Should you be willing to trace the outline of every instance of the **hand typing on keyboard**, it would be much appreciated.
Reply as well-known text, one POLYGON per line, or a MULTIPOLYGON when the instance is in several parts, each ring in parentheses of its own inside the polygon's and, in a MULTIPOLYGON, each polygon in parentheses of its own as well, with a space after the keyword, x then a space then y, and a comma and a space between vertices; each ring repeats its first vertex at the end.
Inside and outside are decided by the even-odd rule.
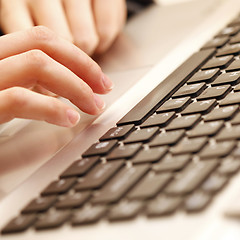
POLYGON ((79 0, 50 0, 0 0, 1 5, 0 12, 0 21, 2 29, 5 33, 9 33, 28 28, 37 25, 44 25, 66 39, 71 41, 89 55, 102 53, 108 49, 122 28, 124 24, 126 16, 126 8, 125 0, 89 0, 85 1, 79 0))
POLYGON ((104 103, 96 93, 101 94, 105 94, 110 91, 112 87, 112 83, 102 72, 99 66, 81 50, 69 42, 59 37, 54 33, 45 27, 39 26, 25 31, 4 35, 0 39, 0 123, 6 122, 16 117, 40 120, 44 120, 50 123, 62 126, 69 127, 75 126, 79 119, 79 114, 70 106, 51 96, 47 96, 31 90, 39 86, 43 89, 54 93, 68 99, 80 109, 89 114, 98 114, 104 109, 104 103))

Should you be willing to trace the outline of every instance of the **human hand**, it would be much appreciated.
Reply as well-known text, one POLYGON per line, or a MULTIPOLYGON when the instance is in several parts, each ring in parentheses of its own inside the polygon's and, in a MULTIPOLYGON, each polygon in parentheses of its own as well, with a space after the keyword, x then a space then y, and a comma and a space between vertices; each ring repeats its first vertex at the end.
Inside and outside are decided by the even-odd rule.
POLYGON ((41 26, 32 28, 28 30, 5 35, 0 38, 0 123, 6 122, 16 117, 40 120, 66 127, 72 127, 78 122, 79 116, 78 112, 68 105, 54 97, 44 95, 30 90, 38 86, 68 99, 80 109, 86 113, 95 115, 101 113, 104 107, 104 103, 99 96, 94 93, 104 94, 108 92, 112 89, 112 83, 102 72, 99 66, 81 50, 69 42, 60 38, 56 34, 44 27, 41 26))
POLYGON ((125 0, 45 0, 0 0, 0 21, 2 30, 6 33, 9 33, 21 30, 37 25, 43 25, 49 28, 64 38, 71 41, 89 55, 98 54, 102 53, 109 48, 121 30, 125 22, 126 16, 126 4, 125 0))

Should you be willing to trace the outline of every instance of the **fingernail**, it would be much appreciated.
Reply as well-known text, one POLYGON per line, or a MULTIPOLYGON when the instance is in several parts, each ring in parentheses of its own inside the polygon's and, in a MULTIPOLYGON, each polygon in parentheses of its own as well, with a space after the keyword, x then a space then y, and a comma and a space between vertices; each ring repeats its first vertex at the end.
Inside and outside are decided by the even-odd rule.
POLYGON ((98 95, 94 94, 94 96, 95 102, 99 110, 103 110, 105 107, 105 103, 98 95))
POLYGON ((109 91, 113 89, 113 82, 104 74, 103 73, 102 80, 103 84, 105 88, 105 89, 109 91))
POLYGON ((79 122, 80 118, 80 116, 78 112, 74 110, 70 109, 68 109, 67 112, 67 117, 69 121, 70 125, 71 126, 69 127, 74 126, 79 122))

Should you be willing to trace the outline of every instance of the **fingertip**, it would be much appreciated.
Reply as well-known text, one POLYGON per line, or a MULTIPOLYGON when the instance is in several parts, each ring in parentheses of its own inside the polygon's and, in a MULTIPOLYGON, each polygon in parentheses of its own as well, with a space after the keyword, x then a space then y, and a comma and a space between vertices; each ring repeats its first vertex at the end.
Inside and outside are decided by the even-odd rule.
POLYGON ((76 111, 72 109, 67 109, 66 113, 67 117, 67 122, 66 126, 68 127, 72 127, 77 125, 77 124, 80 120, 80 114, 76 111))
POLYGON ((105 103, 98 95, 94 94, 94 99, 97 107, 100 113, 101 112, 104 110, 104 109, 106 105, 105 103))
POLYGON ((114 85, 112 81, 104 74, 102 76, 102 80, 104 87, 106 91, 111 91, 113 89, 114 85))
POLYGON ((99 41, 99 40, 98 36, 94 33, 91 34, 91 31, 87 36, 83 35, 79 36, 79 34, 75 34, 74 44, 89 56, 93 55, 94 52, 98 45, 99 41))

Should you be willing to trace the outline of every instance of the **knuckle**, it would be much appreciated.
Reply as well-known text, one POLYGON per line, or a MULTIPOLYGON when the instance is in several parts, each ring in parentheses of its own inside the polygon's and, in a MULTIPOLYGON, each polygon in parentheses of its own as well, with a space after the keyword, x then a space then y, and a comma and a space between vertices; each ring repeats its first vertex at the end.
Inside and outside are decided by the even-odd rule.
POLYGON ((63 35, 60 35, 62 38, 72 43, 74 43, 74 39, 72 34, 67 34, 67 33, 63 35))
POLYGON ((48 114, 52 114, 56 116, 58 115, 59 111, 59 102, 57 101, 60 101, 54 98, 48 97, 48 104, 47 108, 48 110, 48 114))
POLYGON ((56 38, 56 34, 52 31, 46 27, 44 26, 37 26, 32 28, 28 31, 30 32, 30 37, 36 42, 41 44, 42 43, 47 43, 47 42, 56 38))
POLYGON ((10 107, 10 109, 19 109, 27 104, 27 100, 25 96, 25 92, 23 88, 19 87, 13 87, 9 89, 8 88, 7 95, 8 103, 10 107))
POLYGON ((61 116, 62 110, 63 112, 61 101, 60 103, 58 99, 50 98, 52 97, 47 97, 48 99, 48 103, 45 109, 44 114, 44 120, 48 122, 57 122, 60 118, 61 120, 61 116))
POLYGON ((27 65, 30 65, 34 67, 34 66, 38 68, 39 67, 41 66, 42 68, 47 62, 48 57, 47 56, 43 51, 36 49, 32 50, 31 50, 25 53, 26 61, 27 61, 27 65))

